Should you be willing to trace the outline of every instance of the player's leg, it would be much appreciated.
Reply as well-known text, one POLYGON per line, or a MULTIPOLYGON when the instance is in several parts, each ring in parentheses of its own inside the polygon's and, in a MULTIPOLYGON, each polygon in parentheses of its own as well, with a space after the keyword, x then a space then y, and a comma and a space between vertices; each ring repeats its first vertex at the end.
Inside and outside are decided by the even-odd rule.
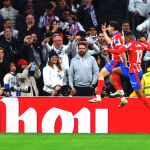
MULTIPOLYGON (((140 82, 143 76, 143 71, 139 71, 141 72, 138 72, 138 75, 140 80, 140 82)), ((131 97, 137 97, 137 95, 135 91, 135 90, 128 96, 131 97)))
POLYGON ((124 97, 124 93, 121 83, 120 76, 121 74, 126 76, 128 77, 129 72, 129 68, 124 66, 122 66, 120 67, 115 68, 111 71, 113 72, 112 75, 114 88, 117 90, 115 93, 111 94, 111 96, 116 97, 120 97, 121 102, 120 103, 118 107, 120 108, 124 106, 128 103, 127 99, 124 97))
POLYGON ((138 97, 146 107, 150 110, 150 106, 148 102, 149 100, 143 93, 141 88, 141 84, 139 74, 137 73, 133 73, 135 74, 130 74, 129 78, 130 76, 130 80, 132 87, 135 91, 138 97))
POLYGON ((111 81, 112 84, 116 90, 116 92, 115 93, 111 93, 110 96, 113 97, 119 97, 124 95, 124 93, 121 83, 120 75, 122 74, 122 70, 121 67, 116 67, 118 68, 115 68, 112 70, 111 81))
POLYGON ((104 67, 100 72, 98 76, 98 83, 96 93, 97 95, 101 95, 102 90, 104 86, 104 78, 110 75, 110 74, 106 68, 104 67))
POLYGON ((109 71, 104 67, 100 72, 98 75, 98 82, 96 90, 96 98, 89 100, 89 102, 97 102, 101 101, 101 93, 104 86, 104 78, 109 75, 110 75, 109 71))

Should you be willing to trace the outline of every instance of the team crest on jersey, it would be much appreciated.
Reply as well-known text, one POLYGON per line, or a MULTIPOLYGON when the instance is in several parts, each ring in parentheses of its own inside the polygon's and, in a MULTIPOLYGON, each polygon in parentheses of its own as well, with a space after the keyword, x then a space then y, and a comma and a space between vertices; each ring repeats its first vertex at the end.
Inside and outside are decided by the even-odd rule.
POLYGON ((119 40, 115 40, 114 42, 116 46, 120 46, 121 44, 120 40, 118 39, 119 40))
POLYGON ((124 45, 127 49, 128 48, 131 46, 131 43, 128 43, 124 45))

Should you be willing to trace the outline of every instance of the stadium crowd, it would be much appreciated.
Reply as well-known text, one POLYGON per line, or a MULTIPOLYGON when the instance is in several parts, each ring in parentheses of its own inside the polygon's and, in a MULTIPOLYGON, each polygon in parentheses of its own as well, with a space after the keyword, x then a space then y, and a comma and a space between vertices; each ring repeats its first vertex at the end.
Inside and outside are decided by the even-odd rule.
MULTIPOLYGON (((96 8, 93 4, 94 0, 13 0, 2 0, 0 12, 0 88, 0 95, 7 96, 94 96, 98 78, 98 74, 106 64, 110 62, 111 56, 109 53, 102 50, 109 47, 112 45, 108 41, 104 32, 101 28, 101 24, 106 23, 99 21, 96 8)), ((136 36, 137 40, 144 36, 150 44, 150 0, 129 0, 128 5, 128 17, 124 20, 118 20, 115 17, 110 20, 106 20, 107 24, 120 25, 120 33, 122 34, 122 38, 125 44, 125 35, 128 31, 132 31, 136 36)), ((104 79, 105 82, 102 91, 102 96, 109 97, 110 92, 116 92, 111 83, 109 76, 104 79)), ((150 67, 150 51, 146 51, 141 59, 143 72, 146 73, 147 68, 150 67)), ((125 96, 127 97, 133 92, 128 78, 121 76, 123 88, 125 92, 125 96)), ((145 81, 146 85, 145 89, 146 95, 150 96, 150 82, 147 82, 149 77, 145 75, 142 80, 143 86, 145 81)), ((128 57, 126 53, 127 59, 127 66, 128 64, 128 57)), ((107 35, 111 38, 111 33, 107 35)))

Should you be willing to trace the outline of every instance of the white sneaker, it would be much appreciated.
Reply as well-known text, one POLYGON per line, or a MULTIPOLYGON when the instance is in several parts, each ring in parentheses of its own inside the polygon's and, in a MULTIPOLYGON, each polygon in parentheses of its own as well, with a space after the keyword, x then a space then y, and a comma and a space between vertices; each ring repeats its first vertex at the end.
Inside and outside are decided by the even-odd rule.
POLYGON ((101 102, 101 96, 100 95, 96 95, 96 97, 88 101, 92 103, 97 102, 101 102))
POLYGON ((113 97, 117 97, 124 96, 124 91, 122 90, 118 90, 114 93, 111 93, 110 96, 113 97))
POLYGON ((122 108, 124 106, 129 102, 127 100, 124 96, 122 99, 121 97, 121 102, 118 107, 118 108, 122 108))

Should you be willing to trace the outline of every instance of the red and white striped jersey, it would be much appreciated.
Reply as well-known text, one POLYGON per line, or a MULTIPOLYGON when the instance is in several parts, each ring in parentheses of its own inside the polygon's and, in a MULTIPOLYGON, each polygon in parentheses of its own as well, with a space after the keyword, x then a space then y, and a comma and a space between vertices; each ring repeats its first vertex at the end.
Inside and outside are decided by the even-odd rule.
POLYGON ((120 54, 126 51, 128 52, 129 64, 130 69, 131 73, 139 72, 142 71, 141 65, 143 53, 143 50, 150 50, 150 44, 145 41, 144 43, 139 41, 132 41, 131 43, 127 44, 126 44, 118 49, 109 49, 109 53, 110 52, 114 54, 120 54))
MULTIPOLYGON (((122 34, 118 32, 115 32, 112 38, 111 48, 114 49, 118 49, 119 47, 123 46, 124 42, 122 34)), ((122 62, 122 58, 121 55, 113 54, 112 55, 112 60, 115 60, 120 62, 121 60, 122 62)))
POLYGON ((133 72, 138 72, 142 71, 141 65, 143 53, 143 50, 147 49, 149 47, 143 43, 139 41, 135 41, 130 44, 127 44, 124 46, 129 47, 128 54, 129 59, 129 63, 130 71, 133 72))

